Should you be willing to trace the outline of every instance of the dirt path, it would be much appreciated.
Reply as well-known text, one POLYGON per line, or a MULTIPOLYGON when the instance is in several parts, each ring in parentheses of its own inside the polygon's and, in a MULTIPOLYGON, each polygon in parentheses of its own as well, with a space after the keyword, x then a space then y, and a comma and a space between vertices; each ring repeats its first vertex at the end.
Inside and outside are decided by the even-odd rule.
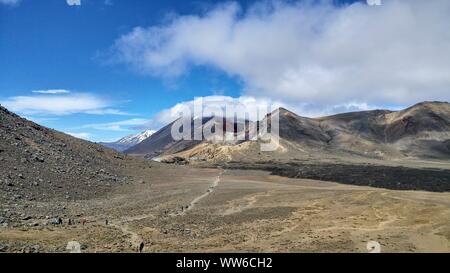
MULTIPOLYGON (((129 237, 131 245, 138 250, 140 245, 144 241, 142 237, 137 233, 131 230, 128 223, 145 219, 150 218, 155 218, 154 214, 148 213, 150 214, 144 214, 126 218, 121 220, 111 222, 110 225, 116 228, 129 237)), ((177 214, 171 216, 178 216, 183 215, 194 208, 196 204, 209 195, 210 195, 219 184, 220 180, 220 176, 226 171, 222 170, 216 178, 211 184, 208 189, 204 194, 198 196, 191 201, 183 211, 177 214)))
MULTIPOLYGON (((144 214, 126 218, 121 220, 113 221, 109 225, 119 230, 126 235, 129 236, 131 245, 138 251, 140 244, 144 242, 143 238, 139 234, 135 232, 130 229, 128 223, 135 221, 138 221, 149 218, 155 218, 155 215, 148 213, 149 214, 144 214)), ((193 199, 181 213, 174 214, 170 216, 178 216, 183 215, 194 208, 197 203, 211 194, 219 184, 221 179, 221 175, 226 171, 222 169, 219 174, 209 187, 207 191, 203 194, 193 199)))
POLYGON ((139 251, 139 247, 142 242, 144 241, 142 237, 137 233, 129 229, 128 223, 135 221, 139 221, 145 219, 151 218, 155 218, 154 214, 149 213, 147 214, 137 215, 132 217, 128 217, 122 220, 118 221, 111 221, 110 226, 114 227, 120 230, 121 232, 130 237, 130 242, 132 246, 136 248, 137 251, 139 251))
POLYGON ((132 246, 136 248, 136 251, 139 251, 139 247, 143 240, 141 236, 135 232, 130 230, 128 225, 125 223, 111 223, 110 225, 120 230, 121 232, 130 237, 130 242, 132 246))
POLYGON ((199 196, 198 196, 191 201, 182 211, 178 213, 173 215, 174 216, 179 216, 184 215, 195 207, 195 205, 203 199, 210 195, 215 189, 219 184, 221 180, 221 176, 224 174, 225 170, 222 169, 218 176, 216 178, 212 183, 206 192, 199 196))

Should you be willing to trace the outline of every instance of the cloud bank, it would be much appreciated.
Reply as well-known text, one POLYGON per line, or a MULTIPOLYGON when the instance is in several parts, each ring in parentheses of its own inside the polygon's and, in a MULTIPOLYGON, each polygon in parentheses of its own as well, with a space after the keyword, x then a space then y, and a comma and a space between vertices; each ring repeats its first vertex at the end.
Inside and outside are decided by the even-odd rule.
POLYGON ((219 4, 203 14, 176 16, 167 23, 149 27, 138 27, 116 40, 113 48, 115 61, 129 65, 141 73, 164 77, 176 77, 188 72, 191 66, 212 66, 230 75, 238 75, 245 83, 244 95, 257 97, 262 96, 297 103, 307 103, 321 107, 333 107, 351 102, 372 105, 403 105, 425 100, 450 100, 450 31, 450 0, 390 0, 379 6, 371 6, 364 3, 336 6, 325 0, 320 5, 305 1, 296 3, 277 1, 261 2, 244 11, 237 3, 219 4))
POLYGON ((0 0, 0 4, 10 5, 13 6, 11 5, 16 5, 20 3, 21 0, 0 0))
POLYGON ((10 97, 4 100, 0 101, 0 103, 10 110, 16 112, 27 115, 65 115, 81 113, 99 115, 128 115, 128 114, 117 109, 111 108, 114 105, 110 101, 89 93, 72 93, 67 90, 37 90, 32 92, 39 95, 23 96, 18 96, 10 97))
POLYGON ((66 94, 70 93, 70 91, 63 89, 51 89, 47 90, 33 90, 32 93, 45 94, 66 94))
POLYGON ((90 129, 108 131, 127 131, 136 130, 133 128, 141 126, 149 122, 147 119, 133 118, 135 119, 131 119, 119 121, 103 123, 87 124, 82 126, 82 128, 86 129, 90 129))
POLYGON ((180 117, 182 113, 190 113, 195 116, 194 105, 197 103, 202 106, 199 109, 204 111, 204 115, 208 116, 213 114, 207 114, 216 110, 215 115, 220 116, 234 117, 234 112, 229 112, 234 109, 238 115, 245 117, 245 112, 249 115, 247 118, 255 121, 262 118, 267 113, 279 107, 286 107, 286 105, 280 102, 268 99, 245 96, 235 98, 227 96, 208 96, 204 97, 199 97, 192 100, 179 103, 170 108, 162 110, 155 117, 153 120, 161 124, 167 124, 175 120, 180 117), (258 111, 263 115, 261 118, 257 116, 258 111), (228 112, 224 111, 226 107, 229 111, 228 112))

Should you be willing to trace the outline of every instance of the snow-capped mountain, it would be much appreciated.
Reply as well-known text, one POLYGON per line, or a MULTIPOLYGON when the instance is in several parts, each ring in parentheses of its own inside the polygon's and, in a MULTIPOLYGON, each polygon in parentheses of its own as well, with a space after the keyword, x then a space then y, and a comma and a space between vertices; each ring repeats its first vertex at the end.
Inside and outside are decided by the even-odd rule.
POLYGON ((99 143, 107 147, 114 149, 118 151, 123 151, 131 147, 140 143, 152 135, 156 131, 152 130, 147 130, 140 133, 127 136, 124 137, 114 142, 103 142, 99 143))

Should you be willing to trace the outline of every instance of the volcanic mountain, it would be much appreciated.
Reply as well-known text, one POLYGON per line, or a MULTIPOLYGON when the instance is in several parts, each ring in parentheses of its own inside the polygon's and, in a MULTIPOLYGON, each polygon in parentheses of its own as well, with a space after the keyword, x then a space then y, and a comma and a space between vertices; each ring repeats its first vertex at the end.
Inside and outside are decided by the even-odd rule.
POLYGON ((330 144, 343 148, 358 151, 364 146, 382 151, 388 155, 397 156, 410 156, 428 158, 450 158, 450 104, 445 102, 424 102, 400 111, 394 111, 380 110, 340 114, 328 117, 317 119, 321 124, 334 137, 330 144))
POLYGON ((270 153, 261 153, 259 147, 260 141, 248 140, 236 143, 213 143, 209 141, 198 141, 186 143, 172 141, 170 133, 170 124, 139 145, 127 151, 137 151, 144 153, 157 150, 159 155, 175 155, 186 159, 191 158, 206 160, 228 161, 233 160, 271 160, 279 158, 290 159, 315 157, 319 155, 325 157, 341 156, 346 157, 360 157, 384 159, 407 158, 425 158, 450 159, 450 104, 445 102, 423 102, 400 111, 378 110, 345 113, 317 118, 302 117, 283 108, 279 108, 257 123, 248 123, 247 130, 251 131, 268 123, 270 128, 269 116, 279 114, 279 130, 280 142, 277 150, 270 153))
MULTIPOLYGON (((177 153, 194 147, 204 141, 200 140, 196 140, 194 137, 195 132, 199 132, 203 136, 204 130, 209 130, 214 133, 218 125, 221 124, 223 132, 229 134, 240 134, 238 133, 246 134, 240 131, 235 127, 239 126, 241 128, 245 124, 249 124, 249 122, 239 121, 232 124, 240 124, 232 128, 233 132, 227 132, 227 126, 230 128, 231 121, 220 117, 206 117, 200 120, 192 118, 187 122, 190 124, 191 135, 190 139, 174 140, 172 136, 172 127, 177 120, 167 125, 140 143, 126 150, 124 153, 138 155, 144 155, 149 158, 152 158, 161 155, 165 155, 177 153)), ((231 142, 230 144, 234 144, 237 142, 231 142)), ((214 140, 209 141, 214 143, 214 140)))

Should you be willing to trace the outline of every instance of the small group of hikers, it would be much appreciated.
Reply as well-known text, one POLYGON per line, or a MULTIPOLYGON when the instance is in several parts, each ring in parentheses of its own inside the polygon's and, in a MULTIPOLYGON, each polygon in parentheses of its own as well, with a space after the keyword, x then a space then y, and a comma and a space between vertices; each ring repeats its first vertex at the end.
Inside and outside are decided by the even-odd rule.
MULTIPOLYGON (((53 224, 58 225, 63 225, 64 223, 63 219, 60 217, 53 219, 53 224)), ((68 218, 67 223, 69 225, 75 225, 76 223, 76 221, 70 218, 68 218)), ((84 218, 79 221, 79 223, 80 223, 84 226, 87 222, 88 221, 84 218)), ((109 220, 107 218, 105 221, 105 225, 107 225, 109 224, 109 220)))
MULTIPOLYGON (((53 219, 53 224, 58 225, 63 225, 64 223, 63 219, 60 217, 53 219)), ((69 225, 75 225, 76 223, 76 221, 70 218, 68 218, 67 223, 69 225)), ((83 218, 78 222, 80 223, 84 226, 87 222, 87 220, 83 218)))

